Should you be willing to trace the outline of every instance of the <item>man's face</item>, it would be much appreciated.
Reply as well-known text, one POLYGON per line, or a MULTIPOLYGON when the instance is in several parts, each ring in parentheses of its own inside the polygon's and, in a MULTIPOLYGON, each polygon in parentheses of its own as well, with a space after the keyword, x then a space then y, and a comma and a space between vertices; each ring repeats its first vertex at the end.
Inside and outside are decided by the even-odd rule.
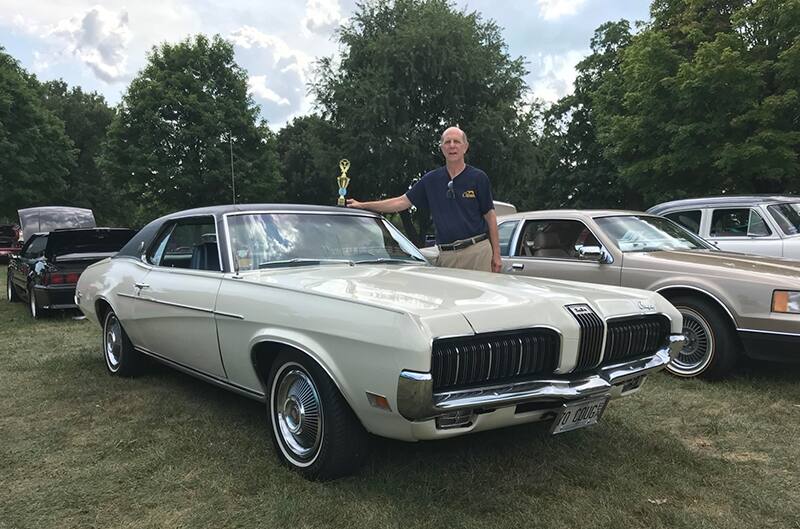
POLYGON ((463 133, 459 130, 452 130, 448 129, 443 135, 441 145, 441 149, 445 157, 448 162, 454 162, 463 161, 468 146, 464 140, 463 133))

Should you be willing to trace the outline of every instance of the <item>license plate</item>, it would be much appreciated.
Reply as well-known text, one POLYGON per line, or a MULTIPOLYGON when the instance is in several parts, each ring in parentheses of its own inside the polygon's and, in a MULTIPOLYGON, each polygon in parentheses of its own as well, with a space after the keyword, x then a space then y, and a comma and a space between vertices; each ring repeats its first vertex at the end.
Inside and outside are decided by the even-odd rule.
POLYGON ((596 424, 599 420, 605 408, 608 401, 608 396, 604 396, 564 405, 555 420, 551 432, 553 435, 596 424))

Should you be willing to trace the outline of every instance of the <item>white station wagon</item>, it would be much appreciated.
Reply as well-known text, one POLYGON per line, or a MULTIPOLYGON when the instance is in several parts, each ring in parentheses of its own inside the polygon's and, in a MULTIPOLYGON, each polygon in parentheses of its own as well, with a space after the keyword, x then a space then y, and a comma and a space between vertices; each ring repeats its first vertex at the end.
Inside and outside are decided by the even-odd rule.
POLYGON ((659 294, 642 290, 439 268, 428 265, 413 244, 382 217, 365 211, 328 207, 273 205, 238 205, 189 210, 161 218, 144 227, 119 254, 89 267, 79 280, 76 296, 81 311, 103 327, 103 353, 108 371, 117 376, 135 375, 145 354, 194 376, 266 404, 272 440, 282 461, 311 479, 329 479, 354 471, 368 446, 366 432, 406 441, 431 440, 535 421, 551 421, 554 434, 593 424, 599 419, 609 399, 638 392, 646 375, 662 369, 683 346, 681 314, 659 294))

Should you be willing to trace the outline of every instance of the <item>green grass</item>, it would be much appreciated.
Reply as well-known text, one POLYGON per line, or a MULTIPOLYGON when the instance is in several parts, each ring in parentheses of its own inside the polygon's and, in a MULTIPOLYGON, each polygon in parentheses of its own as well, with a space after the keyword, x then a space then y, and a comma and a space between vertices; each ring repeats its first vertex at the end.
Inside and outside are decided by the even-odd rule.
MULTIPOLYGON (((359 475, 330 483, 310 483, 278 464, 268 439, 263 406, 157 365, 135 380, 108 377, 100 355, 100 327, 64 313, 34 323, 23 304, 8 304, 3 295, 0 305, 0 528, 259 527, 344 527, 349 529, 394 527, 555 528, 800 528, 800 367, 747 365, 722 384, 678 380, 661 374, 651 377, 638 395, 611 403, 600 425, 552 438, 545 425, 535 424, 444 441, 410 444, 376 438, 368 463, 359 475)), ((5 292, 5 269, 0 266, 0 283, 5 292)))

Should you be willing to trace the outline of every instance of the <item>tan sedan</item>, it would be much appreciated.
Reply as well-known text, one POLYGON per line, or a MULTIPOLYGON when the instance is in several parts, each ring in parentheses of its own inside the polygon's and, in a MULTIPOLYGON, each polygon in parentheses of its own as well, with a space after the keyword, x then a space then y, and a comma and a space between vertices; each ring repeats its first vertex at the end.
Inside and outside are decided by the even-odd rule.
POLYGON ((800 360, 800 261, 723 252, 667 219, 638 212, 606 210, 553 210, 520 213, 499 218, 499 228, 505 273, 598 283, 654 290, 669 299, 682 313, 687 344, 667 369, 679 376, 717 378, 731 370, 740 354, 759 359, 800 360))

